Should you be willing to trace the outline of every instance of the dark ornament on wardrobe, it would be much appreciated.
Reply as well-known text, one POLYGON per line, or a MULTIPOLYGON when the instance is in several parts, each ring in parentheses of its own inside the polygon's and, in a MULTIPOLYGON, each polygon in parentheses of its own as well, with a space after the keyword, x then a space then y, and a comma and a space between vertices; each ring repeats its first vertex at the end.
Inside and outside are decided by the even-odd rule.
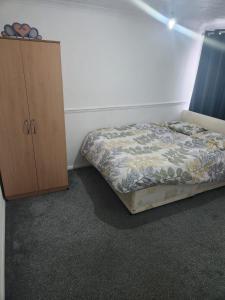
POLYGON ((1 35, 4 37, 20 38, 29 39, 36 39, 41 40, 43 36, 39 35, 38 29, 35 28, 25 23, 21 24, 17 22, 16 22, 11 25, 7 24, 4 27, 4 31, 1 32, 1 35))

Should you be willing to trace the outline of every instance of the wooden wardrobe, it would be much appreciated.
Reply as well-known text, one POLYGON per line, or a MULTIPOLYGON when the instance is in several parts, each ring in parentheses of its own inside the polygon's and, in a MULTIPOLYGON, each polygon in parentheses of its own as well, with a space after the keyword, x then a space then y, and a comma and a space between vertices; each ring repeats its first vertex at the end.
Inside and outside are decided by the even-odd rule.
POLYGON ((12 199, 68 188, 68 181, 66 151, 63 96, 60 53, 60 43, 49 41, 35 41, 4 38, 0 38, 0 169, 4 192, 6 199, 12 199))

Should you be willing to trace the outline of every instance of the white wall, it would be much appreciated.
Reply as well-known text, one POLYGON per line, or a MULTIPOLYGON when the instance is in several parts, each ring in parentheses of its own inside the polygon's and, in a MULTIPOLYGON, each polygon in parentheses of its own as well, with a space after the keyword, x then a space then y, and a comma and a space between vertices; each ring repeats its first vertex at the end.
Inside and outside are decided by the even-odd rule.
POLYGON ((134 122, 168 119, 175 119, 182 109, 185 103, 189 102, 193 87, 199 56, 200 43, 192 40, 179 33, 170 31, 163 25, 148 17, 142 17, 122 12, 105 9, 83 6, 76 4, 65 4, 49 2, 44 3, 36 0, 20 1, 7 0, 0 3, 0 27, 7 23, 20 22, 26 22, 38 28, 45 39, 60 40, 62 49, 62 64, 64 84, 64 94, 68 156, 68 165, 72 166, 76 159, 76 166, 80 166, 82 162, 78 154, 82 140, 88 131, 104 126, 124 124, 134 122))
POLYGON ((5 267, 4 268, 5 262, 5 201, 3 200, 1 188, 0 186, 0 300, 4 300, 4 289, 5 289, 4 285, 5 279, 4 281, 5 271, 4 273, 5 267))

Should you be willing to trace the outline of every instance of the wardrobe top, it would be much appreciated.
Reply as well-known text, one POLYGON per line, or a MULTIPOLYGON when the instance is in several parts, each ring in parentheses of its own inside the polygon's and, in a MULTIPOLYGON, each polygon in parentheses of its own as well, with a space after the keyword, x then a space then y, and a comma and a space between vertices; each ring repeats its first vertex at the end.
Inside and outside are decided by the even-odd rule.
POLYGON ((34 39, 20 38, 4 37, 0 37, 0 39, 5 39, 15 41, 21 41, 32 42, 47 43, 60 43, 59 41, 45 40, 36 40, 34 39))

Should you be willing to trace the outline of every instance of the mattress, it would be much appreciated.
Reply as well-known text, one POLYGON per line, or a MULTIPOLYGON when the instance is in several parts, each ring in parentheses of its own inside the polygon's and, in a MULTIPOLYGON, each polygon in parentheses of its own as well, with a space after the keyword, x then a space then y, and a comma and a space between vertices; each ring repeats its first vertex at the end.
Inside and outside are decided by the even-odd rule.
POLYGON ((175 131, 168 127, 168 124, 144 123, 119 127, 99 129, 88 134, 83 144, 81 152, 91 164, 95 166, 116 192, 121 193, 129 193, 144 189, 158 185, 192 185, 206 183, 216 183, 225 182, 225 151, 221 150, 215 143, 211 143, 209 140, 196 136, 196 127, 193 135, 191 135, 189 124, 184 127, 186 134, 180 132, 180 124, 175 124, 175 131))

